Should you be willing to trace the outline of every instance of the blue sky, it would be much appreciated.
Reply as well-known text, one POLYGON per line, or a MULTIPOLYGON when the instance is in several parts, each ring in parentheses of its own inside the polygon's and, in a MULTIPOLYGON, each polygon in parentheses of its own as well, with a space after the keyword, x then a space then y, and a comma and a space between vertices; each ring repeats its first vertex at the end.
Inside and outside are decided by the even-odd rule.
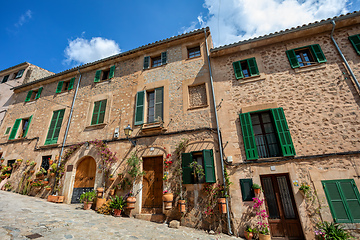
POLYGON ((291 27, 296 26, 349 12, 360 10, 360 0, 245 0, 219 0, 145 1, 141 0, 123 1, 108 0, 100 1, 64 1, 1 1, 0 6, 1 11, 0 18, 0 71, 7 68, 26 61, 56 73, 84 63, 94 61, 120 52, 124 52, 140 46, 206 26, 210 27, 215 46, 227 44, 291 27))

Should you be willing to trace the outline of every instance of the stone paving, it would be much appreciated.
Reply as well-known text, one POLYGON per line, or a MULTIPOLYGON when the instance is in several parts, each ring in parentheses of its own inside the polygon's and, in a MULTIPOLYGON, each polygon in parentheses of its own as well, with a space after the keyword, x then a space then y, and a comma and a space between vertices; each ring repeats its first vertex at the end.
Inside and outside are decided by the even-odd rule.
POLYGON ((50 203, 43 199, 26 196, 10 192, 0 191, 0 240, 15 239, 30 239, 26 236, 33 234, 39 234, 43 236, 35 239, 49 239, 53 240, 60 239, 214 239, 240 239, 223 234, 209 235, 207 232, 186 227, 174 228, 169 228, 167 224, 160 224, 132 218, 120 217, 116 218, 112 216, 99 214, 91 210, 86 211, 82 209, 82 205, 71 205, 50 203))

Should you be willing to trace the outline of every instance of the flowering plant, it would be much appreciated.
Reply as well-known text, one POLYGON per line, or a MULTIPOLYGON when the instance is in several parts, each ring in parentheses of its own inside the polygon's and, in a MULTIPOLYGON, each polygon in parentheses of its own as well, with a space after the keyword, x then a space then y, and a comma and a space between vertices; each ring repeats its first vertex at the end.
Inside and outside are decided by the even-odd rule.
POLYGON ((324 240, 329 240, 333 239, 342 240, 346 240, 351 239, 351 236, 345 231, 341 225, 336 223, 324 221, 324 222, 317 223, 316 226, 317 229, 314 231, 316 236, 317 236, 317 239, 324 240))
POLYGON ((168 190, 164 190, 163 193, 164 194, 169 193, 169 191, 168 190))
POLYGON ((167 181, 168 179, 168 172, 164 172, 163 179, 163 181, 167 181))
POLYGON ((264 202, 264 199, 261 200, 261 199, 255 197, 253 200, 254 204, 253 207, 254 211, 255 209, 256 215, 259 220, 257 223, 258 224, 257 228, 260 234, 268 235, 269 233, 269 225, 267 222, 267 218, 269 217, 266 212, 266 210, 261 210, 262 206, 264 202))
POLYGON ((167 154, 165 159, 164 160, 164 164, 165 168, 167 168, 174 162, 169 159, 171 156, 171 154, 167 154))
POLYGON ((309 197, 310 193, 310 184, 309 186, 306 182, 302 182, 304 183, 301 183, 299 190, 302 191, 303 191, 304 195, 307 197, 309 197))
POLYGON ((206 208, 205 212, 204 212, 207 216, 212 215, 214 214, 214 210, 213 209, 210 205, 209 203, 208 206, 206 208))

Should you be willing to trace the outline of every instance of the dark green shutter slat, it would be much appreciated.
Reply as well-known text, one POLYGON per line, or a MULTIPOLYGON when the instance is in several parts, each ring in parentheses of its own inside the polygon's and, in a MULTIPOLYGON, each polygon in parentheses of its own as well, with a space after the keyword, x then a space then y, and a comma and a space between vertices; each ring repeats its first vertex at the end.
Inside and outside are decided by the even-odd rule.
POLYGON ((115 65, 114 65, 110 67, 109 79, 110 79, 114 77, 115 69, 115 65))
POLYGON ((162 65, 165 65, 167 62, 167 52, 162 52, 161 55, 161 61, 162 65))
POLYGON ((189 184, 193 183, 193 180, 192 175, 193 169, 188 165, 193 161, 192 154, 190 153, 182 153, 182 176, 183 184, 189 184))
POLYGON ((252 125, 251 118, 249 113, 243 113, 239 115, 240 119, 241 126, 244 144, 246 156, 247 160, 253 160, 258 159, 258 154, 254 135, 252 125))
POLYGON ((255 76, 259 75, 258 67, 257 66, 256 59, 254 58, 249 58, 251 59, 247 59, 247 61, 249 68, 250 74, 251 76, 255 76))
POLYGON ((94 82, 100 82, 100 78, 102 70, 97 70, 95 74, 94 82))
POLYGON ((68 90, 69 90, 73 89, 75 78, 74 76, 73 79, 72 77, 69 83, 68 90))
POLYGON ((43 90, 43 87, 40 87, 38 90, 38 91, 36 95, 35 100, 40 98, 42 90, 43 90))
POLYGON ((163 121, 163 87, 162 87, 160 88, 155 89, 155 107, 154 105, 155 109, 154 108, 155 117, 154 115, 155 122, 158 121, 159 116, 163 121))
POLYGON ((233 62, 233 66, 236 79, 240 79, 244 77, 243 74, 240 61, 236 61, 238 62, 233 62))
POLYGON ((358 35, 352 35, 354 36, 349 36, 349 39, 357 53, 360 55, 360 36, 358 35))
POLYGON ((9 133, 11 129, 11 127, 8 127, 6 130, 5 135, 9 134, 9 133))
POLYGON ((51 144, 52 139, 55 127, 56 127, 56 124, 59 113, 59 111, 54 111, 53 114, 50 124, 48 132, 46 139, 45 144, 51 144))
POLYGON ((136 100, 135 118, 135 125, 140 125, 144 123, 144 107, 145 95, 145 91, 141 91, 137 93, 136 100))
POLYGON ((254 192, 252 188, 253 183, 252 179, 240 179, 240 183, 242 196, 242 200, 245 201, 253 201, 252 197, 253 198, 255 197, 254 192))
POLYGON ((93 115, 92 118, 91 125, 93 125, 97 124, 98 119, 100 110, 101 102, 102 101, 98 101, 94 103, 93 115))
POLYGON ((348 211, 351 218, 352 222, 360 222, 360 208, 359 193, 357 188, 356 187, 354 180, 351 180, 347 181, 339 181, 339 183, 338 183, 341 187, 342 194, 347 205, 348 211))
POLYGON ((317 60, 317 62, 321 63, 326 62, 327 62, 325 55, 323 53, 321 48, 319 44, 313 44, 315 45, 311 45, 311 49, 315 56, 317 60))
POLYGON ((287 50, 286 53, 287 56, 289 61, 292 68, 296 68, 300 67, 300 65, 298 61, 294 50, 293 49, 291 50, 287 50))
POLYGON ((32 94, 33 91, 31 89, 27 94, 25 101, 26 102, 30 101, 32 94))
POLYGON ((277 131, 278 137, 283 155, 284 156, 293 156, 297 153, 295 153, 295 148, 294 148, 291 136, 287 123, 283 109, 284 108, 274 108, 276 109, 271 109, 272 115, 274 119, 275 125, 277 131))
POLYGON ((57 86, 56 93, 61 93, 61 92, 63 85, 64 82, 63 81, 59 81, 58 85, 57 86))
POLYGON ((21 69, 23 70, 20 70, 17 74, 15 78, 21 78, 23 74, 25 69, 21 69))
POLYGON ((64 115, 65 109, 61 109, 63 110, 58 110, 53 112, 53 116, 50 124, 49 129, 45 143, 45 145, 49 144, 53 144, 57 143, 58 138, 62 123, 62 122, 64 115))
POLYGON ((28 121, 28 123, 27 128, 26 128, 24 133, 23 136, 24 137, 28 136, 27 135, 28 130, 32 119, 32 115, 31 115, 28 121))
POLYGON ((205 181, 208 183, 214 183, 216 182, 215 171, 214 161, 213 150, 203 150, 204 167, 205 177, 205 181))
POLYGON ((106 99, 99 102, 100 104, 99 103, 98 115, 97 120, 95 124, 99 124, 104 123, 104 119, 106 110, 106 106, 107 100, 106 99))
POLYGON ((9 138, 9 140, 15 139, 17 132, 17 131, 22 120, 21 117, 20 119, 16 119, 16 120, 14 124, 11 132, 9 138))
POLYGON ((144 57, 144 60, 143 69, 148 69, 150 64, 150 58, 151 57, 148 56, 144 57))

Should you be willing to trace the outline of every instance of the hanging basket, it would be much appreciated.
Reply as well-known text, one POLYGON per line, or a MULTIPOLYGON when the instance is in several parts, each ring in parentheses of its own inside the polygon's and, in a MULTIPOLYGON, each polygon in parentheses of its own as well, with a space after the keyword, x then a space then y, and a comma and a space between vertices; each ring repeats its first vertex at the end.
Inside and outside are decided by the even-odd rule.
POLYGON ((179 211, 181 213, 185 213, 186 211, 186 204, 185 200, 180 200, 178 201, 179 211))
POLYGON ((133 209, 135 208, 136 198, 133 196, 129 196, 131 197, 128 197, 126 201, 127 205, 127 209, 133 209))
POLYGON ((226 198, 218 198, 218 205, 220 213, 227 213, 226 198))
POLYGON ((173 194, 174 193, 164 193, 162 198, 164 203, 164 206, 165 210, 168 210, 172 208, 173 194))

